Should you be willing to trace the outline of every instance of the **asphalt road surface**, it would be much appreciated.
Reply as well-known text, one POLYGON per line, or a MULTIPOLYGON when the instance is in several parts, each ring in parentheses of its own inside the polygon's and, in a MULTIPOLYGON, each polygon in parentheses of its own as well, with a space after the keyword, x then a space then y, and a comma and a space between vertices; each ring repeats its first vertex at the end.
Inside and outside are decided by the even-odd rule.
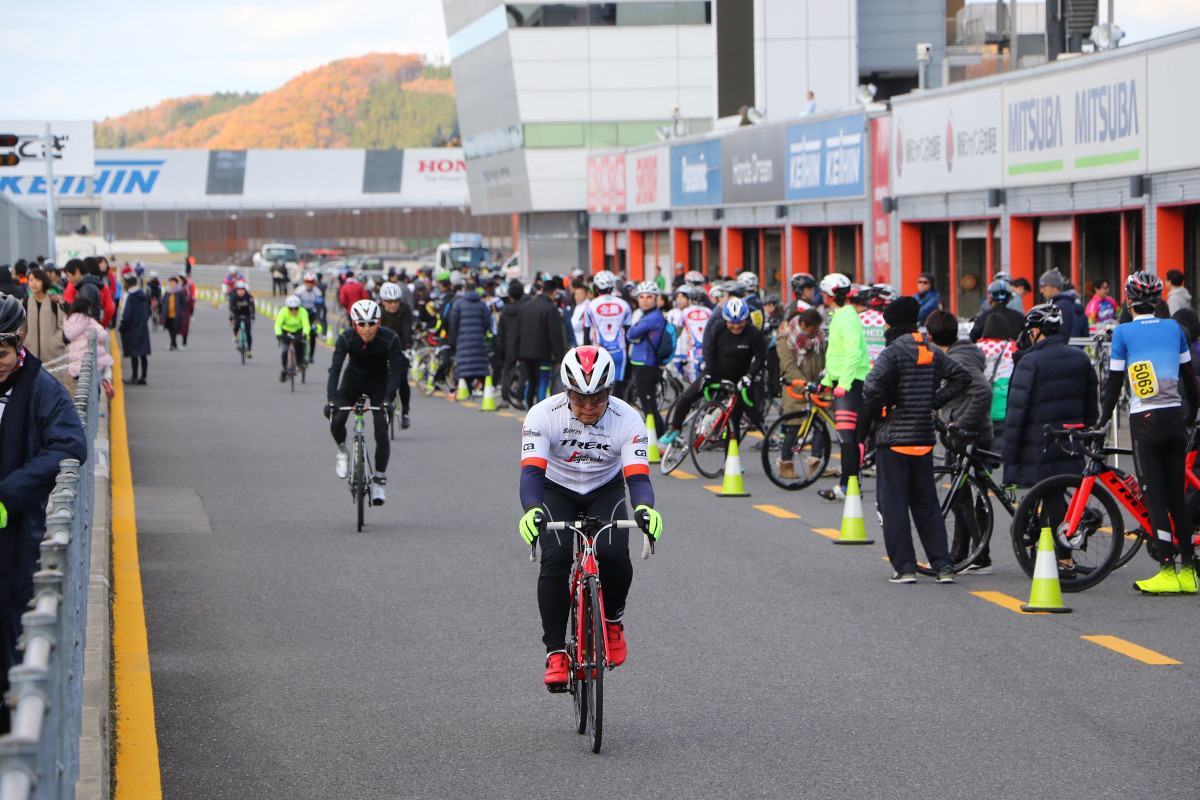
POLYGON ((787 493, 767 483, 754 453, 744 453, 748 499, 717 498, 703 480, 652 475, 665 526, 658 552, 648 563, 638 559, 626 619, 630 659, 606 678, 604 748, 597 756, 573 730, 570 698, 545 692, 535 589, 537 571, 518 535, 519 415, 484 414, 440 398, 413 397, 413 427, 394 442, 387 506, 368 510, 367 527, 356 534, 349 491, 333 474, 334 448, 321 412, 329 350, 321 350, 314 376, 294 394, 278 380, 278 353, 264 317, 257 322, 256 358, 240 365, 221 309, 200 308, 187 351, 167 352, 165 334, 155 339, 147 386, 125 387, 164 794, 165 798, 554 798, 570 796, 652 798, 1117 798, 1197 795, 1199 736, 1192 718, 1198 697, 1197 599, 1136 597, 1129 583, 1154 571, 1145 555, 1089 592, 1066 596, 1075 614, 1023 616, 971 593, 988 589, 1026 600, 1030 591, 997 520, 996 575, 962 577, 956 585, 891 586, 878 525, 867 519, 876 546, 841 549, 813 529, 837 528, 841 509, 808 491, 787 493), (1152 666, 1080 637, 1114 635, 1182 663, 1152 666), (802 517, 784 520, 754 507, 774 505, 802 517))

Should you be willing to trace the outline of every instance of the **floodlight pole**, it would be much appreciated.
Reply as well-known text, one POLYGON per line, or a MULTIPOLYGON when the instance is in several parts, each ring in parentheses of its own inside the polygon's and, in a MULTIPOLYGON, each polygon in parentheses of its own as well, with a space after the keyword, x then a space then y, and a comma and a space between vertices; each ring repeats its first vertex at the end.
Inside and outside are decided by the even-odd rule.
POLYGON ((58 266, 58 262, 56 254, 56 213, 54 193, 53 159, 54 139, 51 128, 51 123, 47 122, 45 129, 45 136, 43 140, 43 155, 46 166, 46 182, 48 237, 48 253, 47 258, 52 261, 58 266))

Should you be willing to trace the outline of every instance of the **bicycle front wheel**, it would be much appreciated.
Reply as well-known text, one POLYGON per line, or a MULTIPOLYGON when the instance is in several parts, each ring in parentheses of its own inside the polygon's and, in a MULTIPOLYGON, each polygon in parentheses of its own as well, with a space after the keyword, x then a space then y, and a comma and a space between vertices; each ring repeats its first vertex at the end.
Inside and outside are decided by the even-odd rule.
POLYGON ((605 628, 599 594, 599 582, 594 576, 588 579, 588 589, 590 620, 586 653, 587 667, 585 671, 585 681, 588 686, 588 695, 587 718, 589 739, 593 753, 599 753, 601 748, 603 715, 603 676, 606 668, 605 657, 605 628))
POLYGON ((716 478, 722 475, 728 447, 728 425, 723 405, 715 401, 704 406, 696 418, 689 436, 692 458, 697 470, 706 478, 716 478))
MULTIPOLYGON (((975 562, 990 541, 994 523, 994 516, 987 487, 973 474, 967 473, 956 487, 952 483, 954 468, 945 466, 934 467, 934 476, 939 503, 945 523, 948 547, 955 573, 960 572, 975 562)), ((936 575, 935 570, 918 563, 918 572, 927 575, 936 575)))
MULTIPOLYGON (((1124 543, 1123 517, 1119 506, 1109 493, 1097 484, 1086 500, 1075 536, 1077 540, 1072 548, 1064 547, 1055 536, 1055 556, 1059 563, 1060 588, 1065 592, 1081 591, 1097 584, 1114 568, 1124 543), (1072 566, 1062 565, 1067 560, 1072 566)), ((1011 536, 1017 561, 1028 576, 1032 577, 1042 528, 1047 527, 1055 533, 1063 523, 1068 508, 1083 480, 1079 475, 1057 475, 1039 482, 1023 497, 1016 510, 1011 529, 1011 536)))
POLYGON ((364 513, 367 491, 365 461, 365 456, 362 443, 355 444, 353 479, 355 491, 355 499, 357 515, 357 531, 361 533, 364 523, 364 513))
POLYGON ((572 600, 570 625, 571 637, 567 644, 569 655, 569 690, 573 697, 575 729, 579 735, 587 733, 588 719, 588 685, 583 676, 583 664, 586 660, 580 643, 586 641, 585 629, 588 623, 588 597, 585 585, 580 583, 576 589, 572 600))
POLYGON ((822 476, 828 465, 831 453, 831 443, 828 429, 821 419, 809 411, 796 411, 782 416, 768 428, 761 451, 762 465, 767 476, 775 485, 787 490, 798 490, 810 486, 822 476), (785 446, 790 439, 794 439, 790 445, 785 446))

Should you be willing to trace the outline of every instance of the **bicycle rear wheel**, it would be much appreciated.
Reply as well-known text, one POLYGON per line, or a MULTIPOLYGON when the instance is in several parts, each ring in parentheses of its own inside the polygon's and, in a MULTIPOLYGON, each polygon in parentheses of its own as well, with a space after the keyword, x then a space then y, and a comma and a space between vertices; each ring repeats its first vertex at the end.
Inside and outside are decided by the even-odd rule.
POLYGON ((831 442, 827 427, 821 419, 809 411, 796 411, 782 416, 769 427, 762 446, 761 458, 764 471, 773 484, 787 490, 800 490, 815 483, 823 474, 829 463, 831 452, 831 442), (788 435, 788 428, 795 428, 795 440, 786 453, 784 450, 784 442, 788 435), (791 463, 795 477, 786 478, 781 475, 782 463, 791 463))
POLYGON ((357 508, 357 531, 361 533, 364 523, 364 513, 367 490, 366 480, 365 457, 362 443, 356 441, 355 445, 353 478, 355 490, 355 501, 357 508))
POLYGON ((600 753, 602 738, 603 712, 603 676, 606 668, 605 657, 605 634, 604 623, 599 595, 599 583, 595 577, 589 576, 587 583, 587 590, 589 601, 588 639, 586 648, 587 668, 585 672, 585 681, 588 686, 587 718, 589 739, 593 753, 600 753))
POLYGON ((728 444, 728 426, 723 404, 714 401, 705 405, 695 419, 688 435, 693 462, 699 472, 706 478, 716 478, 722 475, 728 444))
MULTIPOLYGON (((1076 535, 1083 537, 1077 547, 1068 549, 1055 540, 1056 559, 1066 559, 1069 555, 1073 560, 1074 568, 1059 568, 1061 590, 1065 592, 1081 591, 1101 582, 1114 567, 1124 544, 1123 518, 1119 506, 1109 493, 1097 484, 1087 499, 1076 535)), ((1080 487, 1083 478, 1072 475, 1057 475, 1039 482, 1023 497, 1016 510, 1010 532, 1017 561, 1028 576, 1032 577, 1037 555, 1037 548, 1042 527, 1048 527, 1055 533, 1062 523, 1071 500, 1080 487)))
MULTIPOLYGON (((994 523, 994 516, 987 488, 974 474, 967 473, 957 487, 951 486, 954 468, 945 466, 936 466, 933 471, 940 507, 943 511, 948 546, 955 573, 960 572, 975 562, 984 548, 990 541, 994 523), (951 492, 955 493, 952 504, 948 504, 947 499, 951 492)), ((935 570, 918 563, 918 572, 927 575, 936 575, 935 570)))

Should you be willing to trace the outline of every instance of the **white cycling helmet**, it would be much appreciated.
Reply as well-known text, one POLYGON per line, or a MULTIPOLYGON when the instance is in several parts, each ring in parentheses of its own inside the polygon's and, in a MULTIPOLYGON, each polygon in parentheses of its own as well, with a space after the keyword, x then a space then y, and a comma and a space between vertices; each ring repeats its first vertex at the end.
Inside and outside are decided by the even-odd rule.
POLYGON ((247 284, 245 280, 240 280, 235 283, 235 289, 249 289, 247 284))
POLYGON ((231 275, 236 275, 237 273, 237 267, 235 266, 231 266, 228 270, 228 274, 231 275))
POLYGON ((725 293, 722 287, 718 284, 713 284, 707 292, 709 298, 714 304, 724 297, 725 293))
POLYGON ((644 281, 639 283, 638 283, 634 291, 635 297, 645 295, 659 296, 660 291, 656 283, 652 281, 644 281))
POLYGON ((847 292, 851 287, 851 282, 846 276, 839 273, 832 273, 821 279, 820 288, 823 294, 832 296, 839 292, 847 292))
POLYGON ((298 309, 301 305, 299 297, 292 295, 286 298, 285 302, 285 306, 290 309, 298 309))
POLYGON ((389 282, 385 282, 380 288, 379 292, 381 300, 388 301, 397 301, 401 299, 402 293, 398 284, 389 282))
POLYGON ((372 300, 366 299, 357 301, 353 304, 350 310, 350 318, 353 323, 378 322, 381 315, 381 311, 379 305, 372 300))
POLYGON ((579 394, 592 395, 607 389, 613 384, 615 377, 615 364, 611 356, 605 349, 589 345, 572 348, 564 355, 560 369, 560 377, 565 387, 579 394))
POLYGON ((317 278, 315 273, 311 272, 304 273, 303 280, 305 282, 316 282, 317 278))
POLYGON ((593 276, 593 284, 598 291, 607 293, 613 289, 617 284, 617 278, 612 272, 605 270, 597 273, 593 276))
POLYGON ((686 273, 684 281, 690 285, 701 286, 706 282, 703 274, 695 270, 693 270, 686 273))
POLYGON ((756 290, 758 286, 758 276, 756 273, 748 271, 743 271, 736 276, 736 281, 746 287, 747 290, 752 291, 756 290))

